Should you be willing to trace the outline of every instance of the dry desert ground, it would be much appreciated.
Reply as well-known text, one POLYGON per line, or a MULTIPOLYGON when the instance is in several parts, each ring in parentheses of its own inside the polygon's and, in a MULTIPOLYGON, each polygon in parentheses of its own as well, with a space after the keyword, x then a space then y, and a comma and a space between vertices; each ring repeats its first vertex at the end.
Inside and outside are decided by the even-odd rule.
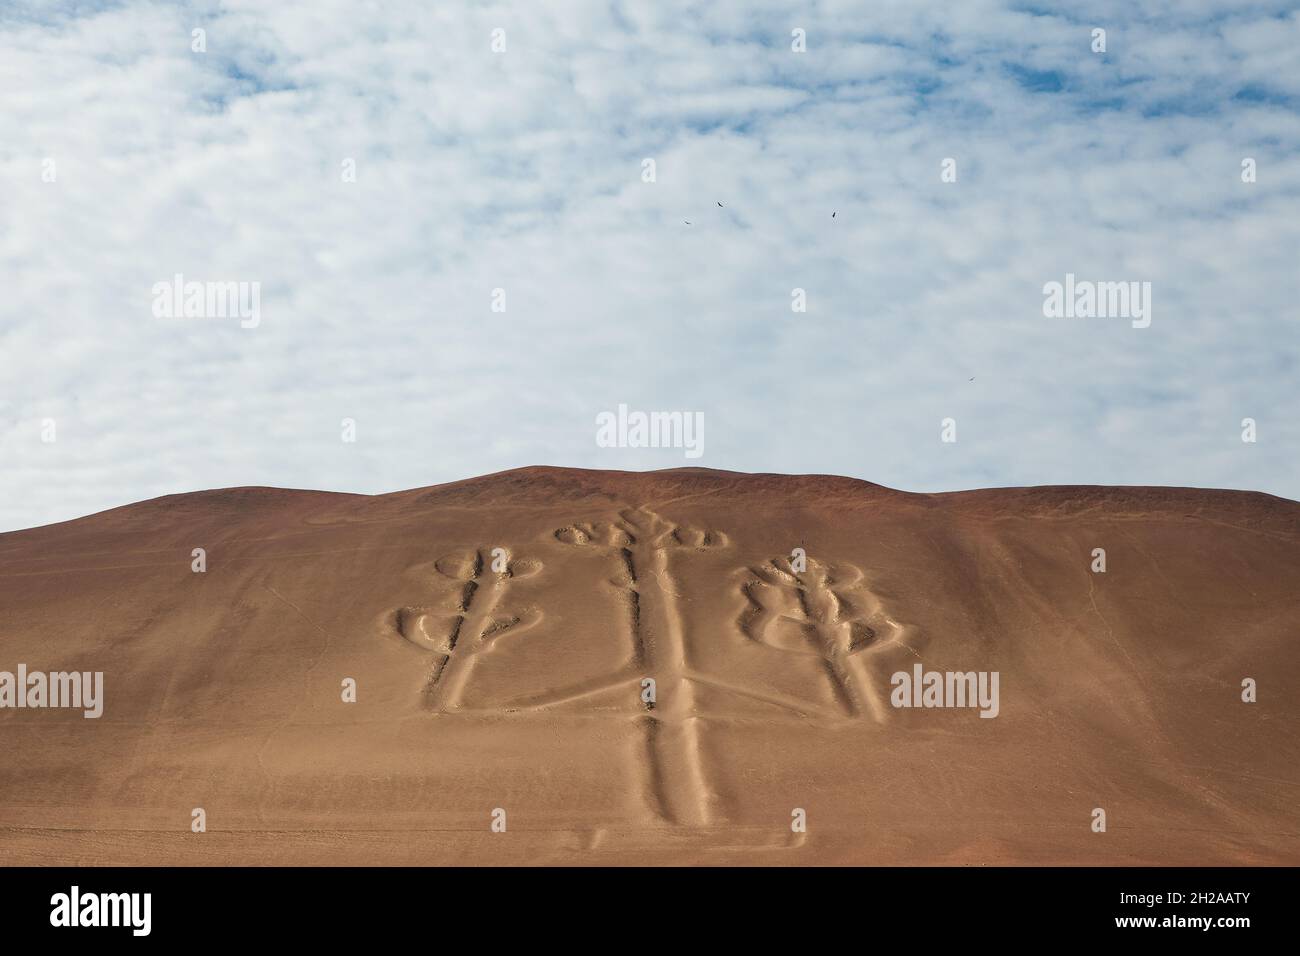
POLYGON ((0 708, 0 860, 7 864, 1300 864, 1300 504, 1258 493, 1164 488, 1049 487, 915 495, 848 478, 728 473, 695 468, 635 474, 536 467, 380 497, 250 487, 167 496, 52 526, 0 535, 0 671, 103 673, 101 717, 68 708, 0 708), (996 714, 990 706, 896 707, 894 674, 997 675, 996 714))

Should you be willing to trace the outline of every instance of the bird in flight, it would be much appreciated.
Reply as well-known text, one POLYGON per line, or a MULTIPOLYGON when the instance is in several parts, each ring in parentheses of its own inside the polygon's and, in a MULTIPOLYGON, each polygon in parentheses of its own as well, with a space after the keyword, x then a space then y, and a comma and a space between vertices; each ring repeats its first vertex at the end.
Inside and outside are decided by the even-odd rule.
POLYGON ((833 211, 832 216, 833 220, 836 216, 836 212, 833 211))
POLYGON ((689 220, 684 220, 684 223, 688 225, 690 225, 691 224, 689 220))
POLYGON ((718 201, 717 204, 720 208, 725 206, 724 205, 721 201, 720 201, 718 201))

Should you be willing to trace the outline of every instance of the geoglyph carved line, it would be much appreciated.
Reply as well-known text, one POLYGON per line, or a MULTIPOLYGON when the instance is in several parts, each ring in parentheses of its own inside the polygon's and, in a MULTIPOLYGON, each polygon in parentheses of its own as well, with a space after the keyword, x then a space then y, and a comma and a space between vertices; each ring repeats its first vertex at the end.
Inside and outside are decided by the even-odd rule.
POLYGON ((721 532, 674 524, 646 507, 623 509, 613 522, 577 523, 555 531, 554 538, 564 544, 606 549, 617 563, 614 584, 624 592, 624 599, 631 610, 629 637, 633 648, 632 663, 657 682, 657 699, 652 712, 637 719, 645 757, 638 763, 641 794, 654 816, 665 824, 706 824, 715 798, 706 782, 700 744, 701 725, 687 671, 689 654, 684 624, 677 602, 680 591, 668 558, 670 551, 725 547, 728 539, 721 532))
MULTIPOLYGON (((890 648, 902 647, 915 654, 908 627, 894 620, 859 568, 849 564, 830 565, 811 560, 798 572, 785 558, 742 569, 739 584, 746 603, 736 623, 744 637, 776 650, 815 658, 825 672, 834 705, 744 686, 693 669, 690 639, 679 602, 682 592, 673 556, 729 547, 729 538, 720 531, 675 524, 648 508, 626 508, 608 520, 574 522, 550 534, 553 546, 588 548, 607 557, 610 569, 607 583, 617 593, 629 654, 625 663, 605 674, 473 711, 487 714, 546 710, 613 693, 624 684, 629 695, 638 694, 642 677, 656 681, 656 701, 633 719, 638 743, 629 755, 641 805, 654 819, 665 825, 702 827, 719 816, 721 797, 709 784, 702 741, 710 715, 699 713, 696 686, 772 705, 800 718, 839 719, 868 715, 882 722, 887 716, 885 696, 870 679, 871 666, 858 666, 890 648)), ((448 592, 448 604, 405 607, 396 613, 396 627, 409 642, 433 655, 426 690, 428 706, 440 712, 458 712, 478 654, 489 652, 505 637, 534 628, 544 617, 537 608, 509 608, 506 598, 511 580, 539 573, 543 564, 533 558, 511 561, 504 572, 494 573, 482 551, 446 555, 433 563, 437 573, 455 584, 448 592)))
POLYGON ((510 583, 513 579, 530 577, 542 571, 542 562, 532 559, 508 560, 503 571, 493 571, 483 551, 446 554, 432 563, 436 573, 460 585, 458 590, 453 586, 449 594, 456 595, 451 611, 428 605, 404 607, 396 612, 397 631, 413 645, 436 654, 424 692, 427 705, 433 709, 450 711, 459 705, 476 657, 490 648, 506 634, 516 635, 533 627, 543 619, 540 609, 527 608, 498 612, 510 583))
POLYGON ((882 722, 889 716, 883 692, 868 659, 891 647, 905 647, 915 655, 915 649, 905 640, 911 631, 886 612, 882 598, 864 584, 864 571, 850 564, 827 565, 809 558, 805 570, 797 571, 784 557, 748 569, 739 586, 747 603, 736 624, 750 640, 787 652, 818 657, 823 661, 830 683, 847 717, 853 718, 865 713, 882 722))

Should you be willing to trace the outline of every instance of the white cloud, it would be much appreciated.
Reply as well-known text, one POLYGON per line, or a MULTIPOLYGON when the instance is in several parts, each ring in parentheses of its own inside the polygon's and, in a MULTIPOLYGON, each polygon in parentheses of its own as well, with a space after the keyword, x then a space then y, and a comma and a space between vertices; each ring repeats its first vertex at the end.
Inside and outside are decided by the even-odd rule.
POLYGON ((1057 482, 1188 484, 1261 489, 1299 499, 1297 406, 1300 197, 1296 16, 1283 5, 1104 5, 1091 16, 1108 30, 1108 54, 1090 53, 1090 28, 1061 7, 973 4, 817 4, 796 13, 778 4, 523 4, 461 9, 394 3, 167 5, 124 2, 98 12, 27 10, 0 20, 0 279, 8 293, 0 322, 0 529, 40 524, 163 493, 250 483, 378 493, 540 462, 588 467, 666 467, 688 463, 678 454, 597 449, 594 416, 619 404, 704 411, 707 466, 746 470, 839 472, 913 490, 1057 482), (1153 282, 1156 319, 1143 331, 1115 321, 1044 319, 1041 286, 1067 273, 1153 282), (261 281, 263 323, 253 331, 226 320, 155 320, 149 289, 178 272, 195 279, 261 281), (959 419, 958 445, 938 442, 940 418, 959 419), (1259 444, 1240 443, 1239 420, 1259 419, 1259 444), (1259 183, 1240 183, 1242 157, 1258 159, 1259 183), (958 159, 958 183, 939 182, 940 160, 958 159), (793 287, 808 290, 809 313, 789 312, 793 287), (359 422, 356 445, 338 440, 343 417, 359 422), (790 52, 792 27, 808 30, 808 53, 790 52), (207 29, 208 53, 190 52, 192 28, 207 29), (44 417, 58 420, 58 442, 39 441, 44 417), (507 30, 507 53, 490 52, 494 27, 507 30), (507 289, 508 312, 491 313, 489 295, 507 289), (343 159, 356 159, 358 182, 340 182, 343 159), (644 157, 656 159, 658 182, 640 181, 644 157), (43 159, 57 162, 57 182, 41 182, 43 159))

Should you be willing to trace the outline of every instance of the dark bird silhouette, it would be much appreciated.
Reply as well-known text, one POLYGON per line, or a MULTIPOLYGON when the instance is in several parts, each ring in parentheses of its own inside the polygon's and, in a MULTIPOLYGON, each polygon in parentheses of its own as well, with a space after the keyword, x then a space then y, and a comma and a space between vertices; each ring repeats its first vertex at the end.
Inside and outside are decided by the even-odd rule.
POLYGON ((720 207, 724 207, 724 205, 722 202, 718 201, 717 204, 720 207))
POLYGON ((836 212, 833 212, 832 215, 833 220, 836 216, 836 212))
POLYGON ((686 220, 684 220, 684 223, 688 225, 692 224, 689 222, 691 221, 686 220))

